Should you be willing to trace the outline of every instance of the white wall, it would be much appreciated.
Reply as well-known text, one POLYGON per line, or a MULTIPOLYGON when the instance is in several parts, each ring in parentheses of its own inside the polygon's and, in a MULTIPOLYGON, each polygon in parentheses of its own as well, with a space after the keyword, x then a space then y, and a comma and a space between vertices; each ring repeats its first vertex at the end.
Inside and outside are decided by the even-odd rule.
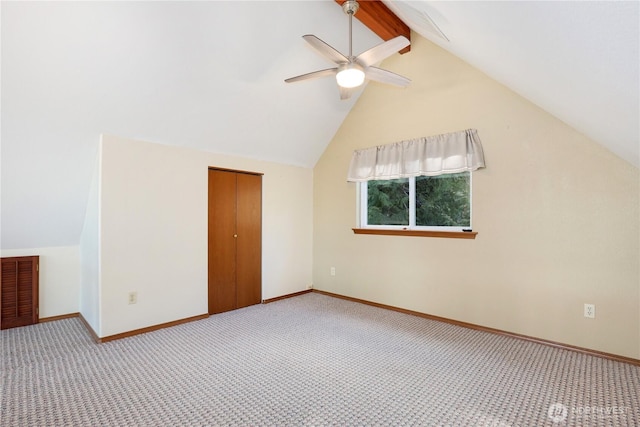
POLYGON ((94 168, 80 241, 81 279, 79 306, 79 311, 96 334, 100 335, 100 260, 99 255, 100 251, 99 200, 100 188, 102 143, 100 140, 99 148, 95 161, 94 168))
POLYGON ((212 166, 264 173, 263 182, 263 300, 306 289, 312 284, 312 169, 303 168, 138 141, 104 135, 101 148, 100 227, 100 287, 101 337, 207 313, 207 205, 208 167, 212 166), (131 290, 138 293, 138 304, 128 304, 128 294, 131 290))
POLYGON ((638 169, 467 64, 414 33, 411 53, 393 56, 382 65, 412 79, 411 85, 403 90, 370 82, 314 169, 314 288, 467 322, 640 359, 640 175, 638 169), (356 185, 345 181, 352 150, 414 138, 462 130, 476 127, 483 144, 487 167, 473 174, 473 229, 479 233, 476 240, 359 235, 350 231, 356 224, 356 185), (596 303, 596 319, 583 318, 583 303, 596 303), (336 276, 329 275, 331 266, 336 267, 336 276))
POLYGON ((62 247, 54 247, 23 249, 10 249, 2 250, 1 257, 29 256, 39 255, 39 317, 43 318, 74 313, 78 313, 80 285, 80 255, 78 246, 64 246, 62 247))

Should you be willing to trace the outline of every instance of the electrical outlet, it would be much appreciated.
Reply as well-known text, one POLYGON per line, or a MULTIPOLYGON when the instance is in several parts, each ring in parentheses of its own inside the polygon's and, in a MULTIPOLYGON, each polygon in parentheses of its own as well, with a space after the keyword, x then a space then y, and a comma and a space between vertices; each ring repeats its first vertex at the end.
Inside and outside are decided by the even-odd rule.
POLYGON ((585 303, 584 306, 584 317, 589 318, 595 318, 595 304, 589 304, 585 303))
POLYGON ((336 271, 335 267, 331 267, 330 270, 330 272, 331 276, 335 276, 336 275, 336 271))
POLYGON ((128 293, 128 304, 136 304, 137 302, 137 292, 133 291, 128 293))

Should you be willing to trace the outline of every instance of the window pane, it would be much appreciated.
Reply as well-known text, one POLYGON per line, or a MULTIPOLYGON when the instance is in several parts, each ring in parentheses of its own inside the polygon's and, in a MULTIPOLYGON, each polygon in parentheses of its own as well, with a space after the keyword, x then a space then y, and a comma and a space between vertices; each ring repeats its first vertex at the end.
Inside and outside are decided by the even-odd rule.
POLYGON ((394 180, 368 181, 367 185, 368 207, 368 225, 409 225, 409 183, 408 179, 398 179, 394 180))
POLYGON ((457 174, 448 174, 432 177, 421 176, 416 178, 416 226, 447 226, 470 227, 470 172, 464 172, 457 174))

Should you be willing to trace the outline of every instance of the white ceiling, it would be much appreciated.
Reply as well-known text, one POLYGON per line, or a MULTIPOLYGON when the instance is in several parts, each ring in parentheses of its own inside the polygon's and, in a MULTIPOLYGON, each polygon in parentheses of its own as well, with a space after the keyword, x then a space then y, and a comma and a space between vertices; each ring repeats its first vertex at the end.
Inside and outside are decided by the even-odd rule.
POLYGON ((421 1, 384 1, 413 29, 508 87, 636 166, 640 168, 640 31, 640 1, 445 1, 441 2, 421 1), (435 35, 425 14, 431 18, 451 41, 447 42, 435 35))
MULTIPOLYGON (((5 249, 70 245, 78 244, 99 135, 103 133, 242 156, 312 167, 358 98, 340 102, 335 84, 330 78, 287 85, 283 79, 329 66, 300 37, 312 33, 343 52, 348 50, 347 18, 333 0, 313 1, 109 2, 1 2, 1 247, 5 249)), ((411 28, 491 76, 606 147, 635 166, 639 167, 639 2, 483 2, 385 1, 411 28), (451 41, 439 38, 426 12, 451 41)), ((382 40, 354 20, 354 52, 359 54, 382 40)))

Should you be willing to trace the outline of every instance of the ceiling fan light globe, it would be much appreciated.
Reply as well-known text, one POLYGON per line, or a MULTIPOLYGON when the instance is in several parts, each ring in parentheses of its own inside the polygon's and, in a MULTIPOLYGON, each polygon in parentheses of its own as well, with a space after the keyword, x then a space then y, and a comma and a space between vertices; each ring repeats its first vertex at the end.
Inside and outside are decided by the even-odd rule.
POLYGON ((364 71, 358 68, 353 67, 349 67, 339 71, 336 75, 336 80, 339 86, 346 88, 354 88, 359 86, 363 84, 365 77, 364 71))

